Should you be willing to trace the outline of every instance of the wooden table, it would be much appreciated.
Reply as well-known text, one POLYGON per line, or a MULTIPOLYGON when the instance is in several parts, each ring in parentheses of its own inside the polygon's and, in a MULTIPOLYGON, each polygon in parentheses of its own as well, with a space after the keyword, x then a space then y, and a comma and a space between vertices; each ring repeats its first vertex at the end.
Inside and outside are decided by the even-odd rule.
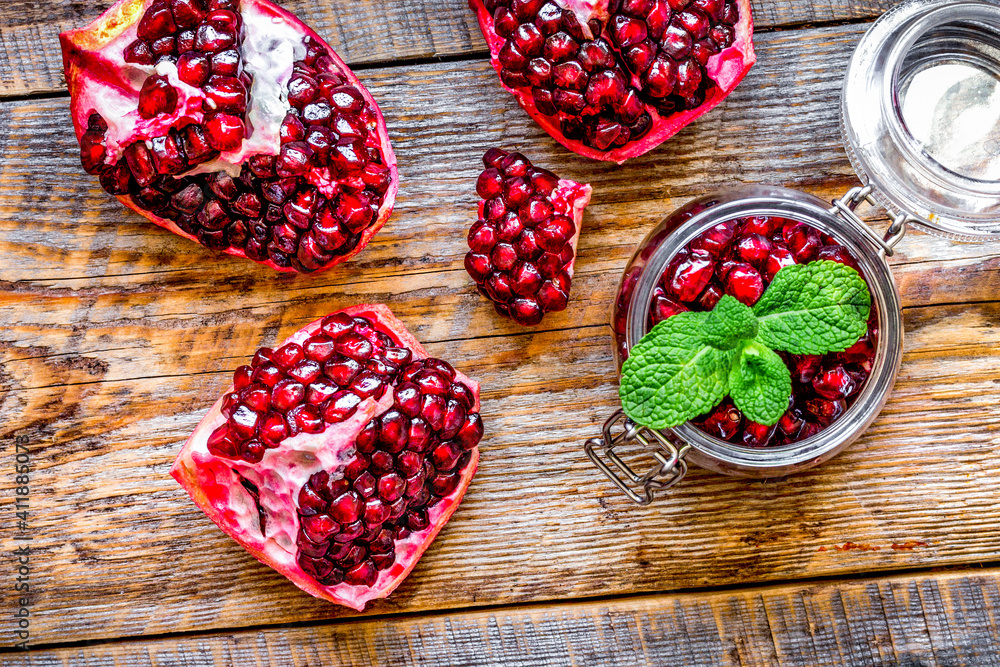
POLYGON ((1000 462, 1000 256, 996 247, 956 243, 917 233, 908 235, 892 262, 905 306, 906 350, 895 392, 879 419, 851 449, 820 468, 782 480, 750 482, 694 470, 680 487, 649 508, 634 507, 589 464, 581 448, 614 407, 617 391, 607 321, 618 278, 635 245, 662 215, 697 195, 725 186, 759 182, 790 185, 829 200, 857 182, 839 140, 838 101, 843 69, 862 32, 892 4, 887 0, 755 0, 759 63, 725 104, 653 152, 622 167, 585 160, 559 147, 500 89, 466 0, 289 0, 286 4, 331 41, 381 103, 399 160, 401 187, 394 217, 368 248, 349 264, 315 276, 288 276, 199 248, 129 213, 81 169, 68 111, 56 34, 94 18, 110 1, 5 0, 0 18, 0 415, 4 611, 2 645, 15 644, 16 617, 16 446, 30 450, 30 655, 0 654, 1 665, 845 665, 1000 665, 1000 462), (248 555, 198 511, 167 471, 181 444, 245 358, 316 318, 352 303, 385 301, 428 347, 482 382, 486 430, 480 471, 459 511, 403 586, 361 616, 311 597, 248 555), (514 147, 565 176, 594 184, 569 308, 529 330, 500 318, 474 290, 462 264, 481 154, 490 146, 514 147))

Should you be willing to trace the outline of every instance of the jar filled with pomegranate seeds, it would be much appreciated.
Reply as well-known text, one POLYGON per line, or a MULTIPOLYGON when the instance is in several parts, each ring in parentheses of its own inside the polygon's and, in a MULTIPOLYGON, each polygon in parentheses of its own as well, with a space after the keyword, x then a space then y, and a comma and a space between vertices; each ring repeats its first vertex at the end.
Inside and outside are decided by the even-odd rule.
POLYGON ((891 391, 902 357, 903 326, 900 299, 887 259, 910 227, 962 241, 1000 241, 1000 6, 985 1, 911 0, 887 12, 863 37, 850 62, 842 94, 841 123, 847 155, 863 183, 830 204, 802 192, 774 186, 752 186, 703 196, 665 217, 640 244, 624 272, 612 311, 612 329, 619 370, 633 347, 657 323, 681 311, 710 311, 725 293, 753 306, 780 268, 826 258, 855 268, 870 289, 871 310, 866 333, 848 350, 820 355, 780 354, 793 378, 789 408, 774 426, 760 425, 744 417, 728 397, 710 412, 673 428, 655 430, 636 425, 620 409, 606 421, 602 435, 587 442, 584 450, 597 467, 635 502, 648 505, 656 491, 669 488, 683 479, 689 462, 719 473, 754 478, 781 477, 827 461, 858 438, 879 414, 891 391), (892 221, 884 233, 873 230, 854 211, 862 205, 885 209, 892 221), (651 469, 637 474, 620 456, 628 447, 641 447, 656 460, 651 469))

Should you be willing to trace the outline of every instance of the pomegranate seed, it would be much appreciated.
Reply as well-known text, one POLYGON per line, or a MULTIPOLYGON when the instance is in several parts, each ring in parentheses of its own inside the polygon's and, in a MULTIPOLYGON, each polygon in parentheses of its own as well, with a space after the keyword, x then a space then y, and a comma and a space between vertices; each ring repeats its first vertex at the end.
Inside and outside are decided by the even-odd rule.
POLYGON ((722 440, 731 440, 740 429, 743 420, 742 413, 733 405, 727 401, 714 408, 701 423, 701 427, 706 433, 722 440))
POLYGON ((850 254, 843 247, 827 245, 820 248, 817 253, 816 259, 821 260, 834 261, 850 267, 860 272, 860 268, 858 264, 850 254))
POLYGON ((139 94, 138 111, 142 118, 150 119, 162 114, 172 114, 176 108, 178 99, 177 90, 170 85, 165 76, 151 76, 145 80, 139 94))
POLYGON ((664 281, 664 286, 669 293, 676 295, 681 302, 690 302, 695 300, 708 284, 715 268, 715 260, 707 251, 695 249, 687 253, 680 255, 672 263, 666 274, 669 278, 664 281))
POLYGON ((812 385, 817 394, 832 401, 844 398, 854 393, 857 388, 853 379, 843 366, 837 365, 818 374, 812 379, 812 385))
POLYGON ((241 119, 237 116, 225 113, 217 113, 205 122, 205 136, 210 146, 215 150, 224 151, 234 150, 240 146, 245 134, 245 128, 241 119))
POLYGON ((757 423, 747 419, 744 424, 743 428, 742 443, 747 446, 754 447, 766 447, 774 437, 777 426, 769 426, 757 423))
POLYGON ((807 400, 805 406, 807 411, 815 417, 816 417, 819 425, 824 426, 828 425, 834 420, 842 415, 847 409, 846 403, 843 399, 835 400, 828 400, 821 398, 807 400))
POLYGON ((751 266, 746 264, 736 264, 726 275, 724 282, 726 292, 748 306, 754 305, 764 292, 764 285, 763 280, 759 272, 751 266))
POLYGON ((797 263, 790 250, 782 246, 773 245, 770 253, 765 263, 764 274, 768 282, 772 281, 777 273, 783 268, 797 263))

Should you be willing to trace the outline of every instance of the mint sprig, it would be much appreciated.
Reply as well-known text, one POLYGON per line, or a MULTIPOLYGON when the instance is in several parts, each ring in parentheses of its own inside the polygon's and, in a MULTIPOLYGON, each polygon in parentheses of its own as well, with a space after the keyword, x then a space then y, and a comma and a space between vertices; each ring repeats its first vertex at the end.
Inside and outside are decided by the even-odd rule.
POLYGON ((786 410, 791 392, 791 374, 775 349, 798 354, 820 354, 846 350, 865 334, 872 299, 864 279, 852 268, 832 261, 818 261, 803 265, 792 265, 781 269, 753 309, 726 294, 710 313, 682 312, 659 323, 631 350, 622 370, 620 397, 625 413, 637 424, 658 429, 674 427, 711 410, 729 394, 737 407, 751 420, 766 425, 774 425, 786 410))
POLYGON ((728 350, 734 349, 739 345, 741 340, 752 340, 758 335, 759 323, 752 309, 730 295, 724 295, 719 301, 713 311, 709 312, 704 325, 702 340, 710 345, 719 349, 728 350))
POLYGON ((730 394, 735 405, 746 415, 756 422, 769 425, 776 423, 787 409, 792 388, 790 372, 780 357, 771 349, 757 341, 748 341, 743 347, 730 377, 730 394))
POLYGON ((682 312, 658 324, 634 347, 624 365, 620 390, 627 414, 636 422, 656 428, 665 428, 657 424, 672 423, 676 425, 689 419, 688 414, 701 414, 718 404, 729 392, 728 380, 736 353, 732 350, 720 350, 705 343, 702 339, 703 326, 710 313, 682 312))
POLYGON ((759 338, 766 346, 796 354, 819 354, 845 350, 856 342, 866 331, 871 302, 870 290, 857 271, 846 265, 828 261, 817 261, 809 264, 788 266, 779 271, 769 287, 752 309, 759 322, 759 338))

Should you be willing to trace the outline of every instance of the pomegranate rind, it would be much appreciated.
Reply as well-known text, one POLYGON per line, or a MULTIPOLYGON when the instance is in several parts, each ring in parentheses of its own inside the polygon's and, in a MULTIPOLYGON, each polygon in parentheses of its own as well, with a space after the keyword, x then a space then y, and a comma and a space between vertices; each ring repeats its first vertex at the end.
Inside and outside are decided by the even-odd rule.
MULTIPOLYGON (((750 0, 736 0, 741 17, 734 27, 736 35, 732 45, 709 59, 706 68, 708 74, 716 83, 702 104, 696 108, 664 117, 651 107, 646 109, 652 118, 652 129, 645 136, 622 147, 601 151, 565 137, 555 117, 546 115, 539 111, 529 91, 509 87, 500 80, 500 85, 513 95, 523 109, 553 138, 569 150, 585 157, 619 164, 649 152, 675 135, 688 125, 720 104, 737 86, 757 61, 753 41, 753 21, 750 0)), ((493 17, 486 8, 484 0, 469 0, 469 6, 475 12, 482 33, 491 53, 491 63, 499 78, 503 68, 498 56, 506 40, 495 32, 493 17)), ((608 2, 604 0, 558 0, 559 6, 573 11, 586 22, 587 17, 606 21, 608 17, 608 2)))
MULTIPOLYGON (((105 94, 116 94, 137 100, 142 81, 125 82, 117 70, 124 61, 122 57, 111 59, 102 51, 126 33, 134 34, 139 21, 147 9, 156 0, 120 0, 87 26, 63 32, 60 36, 65 77, 71 98, 70 110, 78 142, 86 132, 89 114, 92 108, 84 91, 88 88, 88 76, 91 71, 104 71, 107 75, 102 82, 105 94)), ((320 270, 326 270, 350 259, 363 250, 391 216, 399 183, 397 161, 391 146, 383 114, 374 98, 349 67, 323 38, 293 14, 267 0, 243 0, 241 13, 253 9, 272 19, 295 27, 305 37, 311 37, 324 47, 336 67, 373 107, 377 118, 379 143, 385 165, 390 170, 391 178, 376 220, 365 230, 354 249, 342 255, 337 255, 320 270)), ((142 209, 127 195, 116 195, 122 204, 159 226, 196 243, 197 238, 179 228, 175 222, 142 209)), ((279 266, 270 261, 259 262, 279 272, 296 273, 295 268, 279 266)), ((221 252, 235 257, 248 258, 242 248, 229 247, 221 252)), ((182 102, 175 115, 182 114, 182 102)))
POLYGON ((592 187, 588 184, 582 184, 566 179, 561 179, 554 190, 551 197, 556 206, 554 206, 556 213, 565 215, 573 220, 576 231, 570 242, 573 250, 573 260, 565 267, 569 277, 573 277, 575 263, 577 256, 577 249, 582 227, 584 209, 589 205, 592 194, 592 187))
MULTIPOLYGON (((296 536, 298 531, 297 492, 314 472, 346 464, 354 454, 353 441, 367 422, 389 409, 393 402, 392 391, 387 391, 380 401, 369 398, 362 402, 352 417, 315 435, 302 434, 284 441, 256 464, 219 457, 208 451, 207 441, 212 432, 226 421, 221 412, 225 395, 234 388, 230 385, 201 421, 178 455, 170 473, 203 512, 221 529, 261 562, 273 568, 309 594, 360 611, 373 599, 385 598, 403 582, 458 507, 478 467, 479 447, 471 449, 472 458, 462 473, 457 488, 428 510, 428 528, 395 542, 396 561, 389 570, 380 571, 375 584, 371 588, 343 583, 333 586, 324 586, 302 571, 296 560, 296 536), (258 487, 261 505, 267 516, 265 530, 261 531, 257 503, 240 481, 242 477, 258 487)), ((346 308, 339 312, 367 318, 392 337, 401 346, 411 350, 414 360, 426 358, 428 353, 386 306, 365 304, 346 308)), ((281 343, 302 342, 318 330, 322 321, 317 319, 281 343)), ((472 411, 480 411, 480 388, 477 382, 456 371, 455 381, 463 383, 472 390, 475 401, 472 411)))

